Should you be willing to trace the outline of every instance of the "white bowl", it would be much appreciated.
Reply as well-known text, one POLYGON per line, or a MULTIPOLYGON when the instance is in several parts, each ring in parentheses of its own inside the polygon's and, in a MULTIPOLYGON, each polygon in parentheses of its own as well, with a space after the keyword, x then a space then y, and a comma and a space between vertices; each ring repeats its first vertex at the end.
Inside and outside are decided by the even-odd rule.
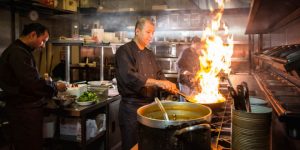
POLYGON ((80 68, 81 67, 85 67, 86 63, 79 63, 80 68))
POLYGON ((102 86, 100 85, 109 86, 113 84, 111 82, 106 80, 101 80, 103 81, 88 81, 88 85, 95 86, 102 86))
POLYGON ((101 81, 88 81, 88 85, 97 86, 101 86, 101 81))
POLYGON ((248 98, 250 99, 250 104, 253 105, 267 105, 268 102, 265 100, 253 97, 248 98))
POLYGON ((80 102, 76 100, 76 103, 79 105, 83 106, 87 106, 95 103, 95 101, 92 101, 80 102))
POLYGON ((96 63, 88 63, 87 65, 90 67, 96 67, 96 63))
POLYGON ((262 106, 256 105, 251 105, 251 113, 271 113, 272 112, 272 108, 262 106))

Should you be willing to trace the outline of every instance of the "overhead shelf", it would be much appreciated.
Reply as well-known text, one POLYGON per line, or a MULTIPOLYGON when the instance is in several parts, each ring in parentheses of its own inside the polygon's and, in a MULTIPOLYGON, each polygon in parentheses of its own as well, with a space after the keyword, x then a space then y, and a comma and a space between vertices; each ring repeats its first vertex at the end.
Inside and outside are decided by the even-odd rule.
POLYGON ((253 0, 251 6, 248 22, 246 30, 246 34, 261 34, 268 33, 286 25, 291 22, 300 17, 300 1, 298 0, 253 0))
POLYGON ((36 1, 28 0, 12 0, 10 1, 6 0, 2 1, 4 2, 0 2, 0 5, 5 6, 9 6, 16 9, 17 10, 31 10, 33 9, 39 12, 40 13, 50 15, 54 15, 69 14, 73 14, 77 12, 62 9, 51 7, 43 4, 36 1))

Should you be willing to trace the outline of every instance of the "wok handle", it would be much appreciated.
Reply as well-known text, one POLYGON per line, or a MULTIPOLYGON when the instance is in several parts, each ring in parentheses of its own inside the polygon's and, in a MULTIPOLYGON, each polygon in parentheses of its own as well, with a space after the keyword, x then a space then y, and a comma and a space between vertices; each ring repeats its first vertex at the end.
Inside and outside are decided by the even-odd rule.
POLYGON ((188 101, 191 102, 196 102, 194 101, 193 101, 191 96, 187 96, 187 95, 179 91, 178 90, 177 94, 183 97, 188 101))
POLYGON ((173 142, 175 147, 178 146, 178 141, 181 136, 185 133, 194 131, 203 129, 210 130, 210 128, 211 128, 209 124, 205 123, 201 124, 199 124, 191 126, 186 127, 175 131, 172 137, 172 144, 173 142))
POLYGON ((179 91, 178 93, 177 91, 177 94, 185 98, 188 97, 188 96, 183 93, 179 91))

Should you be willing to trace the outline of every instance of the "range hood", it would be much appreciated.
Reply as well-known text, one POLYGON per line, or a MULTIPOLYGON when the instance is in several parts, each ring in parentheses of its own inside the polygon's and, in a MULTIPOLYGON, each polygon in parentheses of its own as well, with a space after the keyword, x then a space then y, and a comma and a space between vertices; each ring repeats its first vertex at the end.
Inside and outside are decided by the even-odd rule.
MULTIPOLYGON (((210 10, 210 8, 216 8, 215 0, 150 0, 152 1, 146 0, 98 0, 100 1, 84 5, 85 6, 81 5, 81 7, 92 7, 96 8, 98 12, 102 12, 135 11, 151 11, 162 10, 166 11, 171 10, 188 10, 197 11, 201 10, 206 11, 210 10)), ((252 0, 226 0, 225 9, 245 8, 249 8, 250 6, 250 1, 252 0)), ((80 0, 83 1, 88 1, 86 0, 80 0)))

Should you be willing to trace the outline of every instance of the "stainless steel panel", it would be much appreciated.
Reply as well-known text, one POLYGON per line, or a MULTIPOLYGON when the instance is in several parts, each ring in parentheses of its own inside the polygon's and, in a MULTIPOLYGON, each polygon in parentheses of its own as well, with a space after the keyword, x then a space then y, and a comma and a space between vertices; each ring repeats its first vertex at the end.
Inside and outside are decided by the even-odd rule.
POLYGON ((164 73, 177 73, 177 65, 176 67, 177 58, 157 58, 158 63, 159 63, 161 68, 164 73))
POLYGON ((109 106, 109 116, 108 120, 109 126, 108 124, 109 148, 111 150, 116 150, 121 149, 121 135, 119 126, 119 122, 118 117, 119 107, 120 99, 110 103, 109 106))
POLYGON ((0 9, 1 18, 0 21, 0 34, 1 32, 0 37, 0 55, 3 52, 6 47, 10 44, 12 40, 11 33, 11 14, 9 10, 6 10, 0 9))
POLYGON ((154 52, 156 56, 163 57, 177 57, 176 48, 176 44, 170 44, 172 45, 166 44, 165 45, 163 44, 161 45, 154 45, 154 52))

